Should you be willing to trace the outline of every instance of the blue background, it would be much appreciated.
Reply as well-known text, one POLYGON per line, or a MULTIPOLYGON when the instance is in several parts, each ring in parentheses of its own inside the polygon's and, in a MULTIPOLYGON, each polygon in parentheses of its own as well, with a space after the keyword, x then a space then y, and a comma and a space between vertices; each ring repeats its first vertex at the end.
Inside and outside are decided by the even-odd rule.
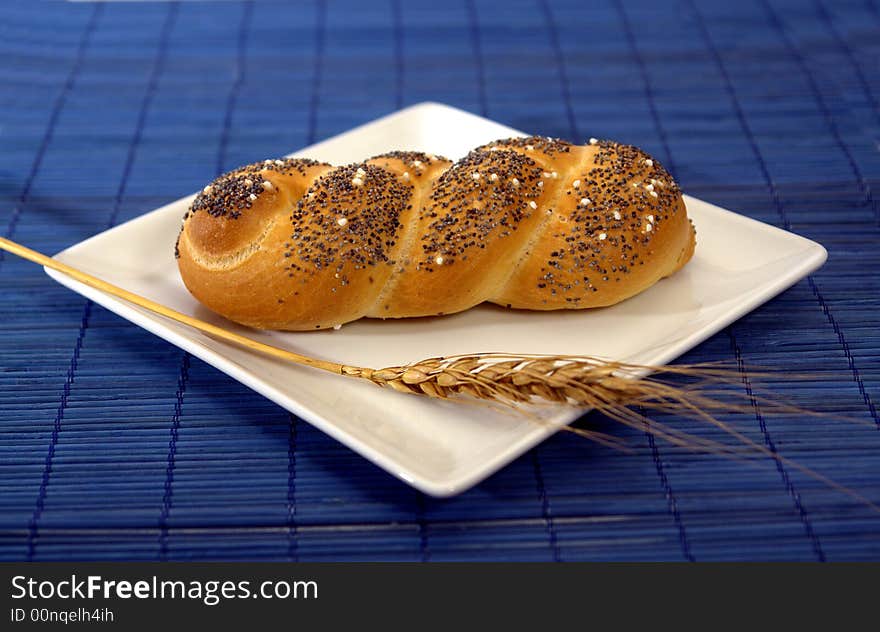
MULTIPOLYGON (((823 269, 689 353, 685 361, 720 359, 812 374, 806 381, 759 379, 743 370, 740 391, 767 386, 805 406, 833 414, 815 418, 776 414, 762 406, 723 417, 756 441, 880 503, 880 275, 880 72, 880 12, 875 1, 608 2, 511 0, 501 2, 332 0, 325 2, 75 4, 4 2, 0 8, 0 224, 3 235, 51 253, 197 189, 224 169, 296 149, 424 99, 444 102, 535 133, 581 141, 591 135, 638 144, 657 156, 691 194, 814 239, 827 246, 831 257, 823 269)), ((38 267, 3 254, 0 270, 0 559, 587 560, 880 559, 880 513, 791 467, 765 458, 760 467, 676 448, 593 415, 581 422, 628 438, 635 451, 625 455, 563 432, 460 498, 428 499, 221 373, 50 281, 38 267)), ((704 432, 692 421, 663 418, 685 430, 704 432)))

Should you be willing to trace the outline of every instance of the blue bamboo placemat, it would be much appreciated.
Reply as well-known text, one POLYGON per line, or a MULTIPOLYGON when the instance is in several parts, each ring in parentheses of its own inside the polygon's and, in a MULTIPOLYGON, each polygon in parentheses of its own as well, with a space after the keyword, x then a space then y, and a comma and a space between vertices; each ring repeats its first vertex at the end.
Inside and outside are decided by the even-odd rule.
MULTIPOLYGON (((880 112, 880 12, 875 1, 605 2, 518 0, 468 2, 327 0, 314 2, 54 3, 4 2, 0 11, 0 230, 6 236, 51 253, 194 190, 224 169, 295 149, 424 99, 445 102, 525 130, 577 140, 598 135, 640 145, 663 160, 689 193, 821 242, 831 254, 822 270, 692 351, 684 361, 723 360, 813 374, 805 381, 759 379, 743 367, 741 393, 771 388, 801 405, 834 414, 814 419, 776 414, 760 405, 723 418, 758 442, 880 503, 880 112)), ((880 559, 880 514, 791 467, 768 459, 763 467, 687 452, 593 415, 581 421, 630 439, 634 453, 618 453, 562 432, 471 491, 449 500, 428 499, 227 376, 52 282, 34 265, 0 254, 0 559, 605 560, 880 559)), ((689 431, 712 434, 691 421, 660 418, 689 431)))

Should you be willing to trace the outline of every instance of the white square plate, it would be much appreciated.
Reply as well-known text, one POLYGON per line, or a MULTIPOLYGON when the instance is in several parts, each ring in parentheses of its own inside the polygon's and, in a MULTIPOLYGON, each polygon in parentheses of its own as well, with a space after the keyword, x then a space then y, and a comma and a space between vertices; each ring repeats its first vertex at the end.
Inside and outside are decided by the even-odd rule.
MULTIPOLYGON (((447 317, 384 321, 362 320, 335 331, 298 333, 256 332, 233 325, 202 308, 182 286, 172 250, 183 214, 193 197, 186 197, 59 252, 56 258, 165 305, 288 349, 361 366, 385 367, 434 356, 487 351, 542 354, 586 354, 655 365, 667 363, 818 268, 827 258, 822 245, 687 196, 685 202, 700 237, 694 258, 681 272, 622 304, 599 310, 530 313, 511 311, 488 305, 447 317)), ((487 409, 403 395, 351 379, 281 363, 216 340, 83 285, 62 274, 46 270, 55 280, 200 358, 311 423, 402 480, 434 496, 450 496, 466 490, 579 416, 579 412, 561 408, 547 411, 547 424, 487 409)), ((523 133, 439 103, 419 104, 294 153, 340 165, 394 149, 422 150, 457 158, 479 144, 523 133)))

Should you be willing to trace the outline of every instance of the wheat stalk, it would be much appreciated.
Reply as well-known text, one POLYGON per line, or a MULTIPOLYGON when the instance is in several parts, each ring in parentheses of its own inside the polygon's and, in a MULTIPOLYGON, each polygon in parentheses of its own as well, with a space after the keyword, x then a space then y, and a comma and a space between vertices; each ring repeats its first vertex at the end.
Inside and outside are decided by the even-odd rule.
MULTIPOLYGON (((430 358, 404 365, 377 369, 347 365, 297 353, 269 345, 182 313, 102 280, 8 239, 0 238, 0 249, 63 273, 84 284, 220 339, 271 357, 352 378, 364 380, 399 392, 446 400, 486 402, 522 409, 523 405, 542 404, 563 405, 596 410, 622 424, 648 432, 675 445, 742 460, 763 456, 785 464, 854 498, 880 512, 880 507, 861 495, 757 443, 712 415, 712 411, 748 409, 759 401, 781 411, 814 414, 771 398, 749 395, 747 405, 729 404, 712 397, 711 385, 735 382, 739 372, 718 364, 646 366, 586 356, 558 356, 485 353, 430 358), (683 413, 714 425, 740 442, 739 449, 657 423, 636 410, 642 407, 661 412, 683 413), (698 378, 698 383, 684 386, 653 377, 654 372, 698 378)), ((567 427, 571 431, 619 449, 627 449, 621 440, 599 432, 567 427)))

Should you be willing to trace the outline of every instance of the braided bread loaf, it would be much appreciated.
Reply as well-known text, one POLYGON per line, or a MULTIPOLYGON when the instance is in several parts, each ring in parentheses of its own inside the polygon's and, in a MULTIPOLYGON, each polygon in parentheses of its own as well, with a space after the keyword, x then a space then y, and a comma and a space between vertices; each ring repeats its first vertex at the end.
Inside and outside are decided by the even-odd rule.
POLYGON ((502 140, 480 147, 455 164, 441 157, 413 152, 392 152, 359 164, 337 167, 302 159, 268 160, 231 171, 204 188, 186 214, 176 249, 181 276, 189 291, 207 307, 236 322, 260 328, 302 330, 334 327, 363 317, 390 318, 451 314, 487 301, 514 308, 538 310, 589 308, 614 304, 640 292, 682 267, 691 258, 696 240, 678 187, 661 165, 637 148, 602 140, 579 146, 555 139, 532 137, 502 140))

